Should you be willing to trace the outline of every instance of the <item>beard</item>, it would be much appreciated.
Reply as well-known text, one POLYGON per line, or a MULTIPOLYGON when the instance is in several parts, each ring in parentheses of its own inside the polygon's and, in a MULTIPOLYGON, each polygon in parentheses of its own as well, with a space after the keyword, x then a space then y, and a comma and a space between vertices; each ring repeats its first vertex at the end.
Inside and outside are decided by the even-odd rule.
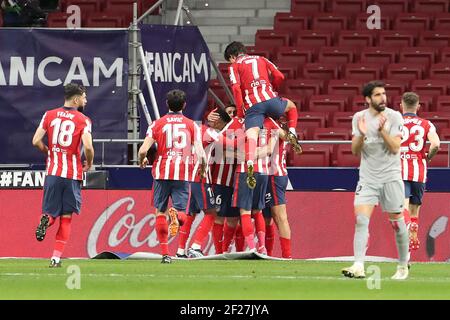
POLYGON ((385 103, 381 103, 379 104, 372 104, 372 106, 376 111, 381 112, 385 110, 386 106, 386 104, 385 103))

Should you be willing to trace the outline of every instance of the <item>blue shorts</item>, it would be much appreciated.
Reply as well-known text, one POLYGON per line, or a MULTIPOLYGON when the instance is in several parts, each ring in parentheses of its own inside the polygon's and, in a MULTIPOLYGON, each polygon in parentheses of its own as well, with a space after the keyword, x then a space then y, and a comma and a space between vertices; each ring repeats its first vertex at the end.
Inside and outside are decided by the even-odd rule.
POLYGON ((277 119, 283 115, 287 106, 288 101, 279 97, 276 97, 256 104, 247 109, 245 115, 245 122, 244 120, 246 130, 254 127, 263 128, 263 124, 266 117, 271 117, 277 119))
POLYGON ((270 208, 279 205, 286 204, 286 189, 289 181, 288 176, 275 176, 271 175, 269 178, 265 200, 266 208, 264 208, 263 213, 264 217, 271 217, 271 212, 270 208))
POLYGON ((260 173, 255 172, 254 175, 256 179, 256 186, 254 189, 250 189, 246 183, 247 177, 246 173, 235 173, 234 188, 235 192, 233 193, 232 206, 247 210, 262 210, 265 206, 265 196, 268 180, 268 176, 260 173))
POLYGON ((153 205, 161 212, 165 212, 167 209, 169 197, 171 197, 173 206, 176 210, 181 211, 185 211, 189 197, 189 182, 185 181, 177 180, 154 180, 153 185, 153 205))
POLYGON ((213 187, 216 198, 216 203, 218 210, 218 216, 223 217, 240 217, 240 213, 239 208, 230 206, 232 205, 232 198, 234 190, 232 187, 221 185, 214 184, 213 187))
POLYGON ((405 199, 409 199, 410 204, 420 205, 422 204, 422 200, 425 189, 425 183, 409 181, 404 181, 405 189, 405 199))
POLYGON ((215 198, 214 194, 213 189, 210 184, 194 182, 190 182, 191 190, 191 194, 189 208, 189 214, 193 214, 200 213, 201 210, 205 211, 211 209, 216 208, 215 198))
POLYGON ((42 212, 50 215, 55 218, 63 214, 72 213, 79 214, 81 207, 81 185, 82 181, 64 178, 57 176, 53 176, 46 176, 44 184, 44 191, 42 207, 42 212))

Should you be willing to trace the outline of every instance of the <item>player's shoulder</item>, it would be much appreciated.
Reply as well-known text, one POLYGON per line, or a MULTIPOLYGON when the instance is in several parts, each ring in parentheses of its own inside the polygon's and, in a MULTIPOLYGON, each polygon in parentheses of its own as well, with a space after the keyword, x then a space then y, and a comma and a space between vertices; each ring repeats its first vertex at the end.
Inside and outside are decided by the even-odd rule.
POLYGON ((363 109, 365 110, 361 110, 355 113, 354 112, 353 118, 357 118, 356 119, 362 116, 364 116, 367 111, 367 109, 363 109))
POLYGON ((398 111, 387 107, 384 111, 385 115, 393 119, 397 119, 401 121, 403 121, 403 115, 398 111))
POLYGON ((48 116, 56 116, 58 112, 63 111, 65 110, 61 107, 55 107, 57 108, 53 108, 45 111, 44 114, 46 114, 48 116))

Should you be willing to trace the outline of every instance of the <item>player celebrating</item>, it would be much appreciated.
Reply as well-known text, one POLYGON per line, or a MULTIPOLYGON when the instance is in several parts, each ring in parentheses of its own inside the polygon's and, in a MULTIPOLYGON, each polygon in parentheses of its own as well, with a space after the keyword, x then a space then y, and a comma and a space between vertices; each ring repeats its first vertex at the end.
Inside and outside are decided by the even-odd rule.
MULTIPOLYGON (((205 173, 203 178, 199 173, 201 163, 196 158, 192 173, 192 181, 190 184, 190 197, 189 214, 186 222, 183 226, 180 231, 179 243, 177 253, 177 257, 182 258, 195 258, 202 257, 203 253, 201 249, 203 243, 213 225, 217 213, 214 193, 211 184, 211 174, 208 166, 205 167, 205 173), (195 218, 202 210, 204 212, 204 216, 193 236, 191 245, 185 254, 185 248, 190 232, 192 224, 195 218)), ((202 142, 207 158, 205 163, 209 163, 213 142, 217 140, 218 136, 215 130, 206 126, 202 126, 202 142)))
POLYGON ((369 221, 375 205, 381 203, 383 211, 388 212, 390 221, 395 233, 396 242, 399 255, 399 263, 397 267, 397 271, 391 279, 402 280, 408 278, 408 232, 403 215, 404 195, 404 187, 401 175, 401 166, 399 154, 402 134, 403 119, 400 113, 386 107, 386 94, 383 82, 373 81, 365 85, 363 89, 363 95, 369 107, 365 110, 358 112, 354 115, 352 124, 353 128, 352 153, 356 155, 361 155, 361 162, 359 172, 359 179, 355 194, 354 205, 354 210, 356 221, 354 239, 354 249, 355 263, 350 267, 341 270, 345 277, 365 278, 364 261, 367 247, 369 230, 369 221))
POLYGON ((255 154, 259 130, 263 127, 264 118, 269 116, 274 118, 278 118, 286 112, 289 130, 289 142, 299 148, 295 131, 298 116, 296 107, 294 103, 287 99, 281 99, 273 89, 277 88, 284 79, 284 75, 278 70, 274 64, 264 57, 247 55, 245 46, 239 42, 232 42, 225 48, 224 58, 232 64, 229 68, 229 73, 233 94, 237 109, 237 116, 241 118, 245 117, 245 126, 247 141, 245 145, 245 156, 247 168, 247 183, 250 188, 255 188, 256 183, 256 179, 253 174, 255 172, 254 163, 256 159, 255 154), (270 81, 269 75, 273 76, 273 82, 270 81))
POLYGON ((402 172, 405 188, 405 210, 409 210, 411 218, 411 222, 409 230, 410 236, 410 243, 409 241, 410 250, 415 250, 419 249, 420 243, 418 238, 419 216, 419 211, 422 201, 427 175, 427 164, 439 150, 440 140, 436 132, 435 126, 429 121, 421 118, 416 115, 419 108, 419 96, 413 92, 405 92, 402 97, 401 106, 404 122, 402 143, 400 151, 401 153, 402 172), (431 144, 429 149, 428 156, 425 152, 425 145, 427 139, 431 144))
POLYGON ((148 165, 147 153, 153 143, 157 142, 157 154, 152 169, 152 174, 154 179, 153 192, 153 200, 156 211, 156 222, 155 226, 163 257, 161 263, 171 263, 171 258, 168 251, 168 230, 173 237, 177 234, 179 226, 178 215, 181 221, 185 220, 185 213, 189 195, 189 183, 193 169, 192 146, 201 163, 206 163, 204 152, 201 141, 201 131, 194 121, 184 116, 182 112, 186 105, 186 94, 180 90, 172 90, 167 93, 167 103, 169 110, 168 114, 152 123, 148 129, 146 137, 139 151, 139 164, 142 169, 148 165), (169 197, 172 197, 173 208, 167 209, 169 197), (167 224, 167 214, 170 219, 170 225, 167 224))
POLYGON ((32 142, 34 146, 44 153, 48 155, 42 209, 43 213, 36 231, 36 237, 38 241, 44 240, 48 228, 60 217, 60 224, 56 236, 56 240, 53 253, 51 258, 50 267, 61 267, 60 259, 64 251, 65 246, 70 236, 72 216, 73 212, 79 215, 81 206, 81 184, 83 177, 83 173, 89 170, 93 164, 94 152, 91 133, 91 120, 83 114, 87 102, 86 90, 83 86, 73 83, 69 83, 64 88, 64 106, 46 112, 43 117, 34 135, 32 142), (82 166, 81 160, 80 147, 82 141, 86 160, 82 166), (49 146, 45 145, 42 140, 47 133, 49 146))
POLYGON ((268 255, 272 255, 274 227, 271 220, 272 216, 278 229, 281 248, 283 258, 291 259, 291 232, 286 209, 286 190, 289 180, 286 165, 287 142, 285 140, 284 132, 276 122, 271 119, 270 127, 272 132, 272 137, 275 138, 275 144, 274 153, 270 156, 269 179, 266 195, 266 208, 264 208, 263 213, 266 220, 266 246, 268 255))

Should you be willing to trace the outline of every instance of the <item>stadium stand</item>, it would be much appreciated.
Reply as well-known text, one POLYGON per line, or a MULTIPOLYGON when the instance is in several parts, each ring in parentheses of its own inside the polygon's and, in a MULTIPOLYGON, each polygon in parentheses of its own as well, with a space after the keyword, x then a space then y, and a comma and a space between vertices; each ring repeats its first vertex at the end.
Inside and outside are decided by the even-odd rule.
MULTIPOLYGON (((421 105, 420 114, 429 118, 436 124, 440 132, 450 126, 446 113, 450 108, 450 88, 448 84, 450 77, 450 21, 449 2, 441 0, 291 0, 290 12, 276 12, 273 21, 273 29, 256 31, 255 47, 276 63, 287 78, 279 93, 295 101, 300 112, 298 130, 302 130, 307 139, 319 138, 321 130, 325 133, 334 128, 350 131, 352 114, 367 107, 365 101, 361 94, 361 87, 365 82, 379 78, 385 82, 389 106, 400 111, 401 95, 408 90, 415 91, 420 95, 421 105), (366 11, 367 6, 373 4, 379 5, 383 13, 381 19, 381 30, 370 30, 367 26, 367 20, 370 15, 366 11)), ((332 150, 330 165, 342 165, 357 164, 357 159, 351 153, 347 146, 340 146, 332 150)), ((296 164, 301 163, 291 158, 296 164)))
MULTIPOLYGON (((445 0, 293 0, 285 2, 291 5, 285 8, 282 3, 253 9, 243 25, 238 27, 238 35, 223 36, 206 34, 204 39, 214 47, 213 57, 219 58, 219 70, 228 82, 228 64, 223 62, 223 47, 232 40, 242 41, 248 45, 248 53, 267 57, 276 63, 286 79, 279 91, 281 96, 285 96, 295 102, 301 114, 298 130, 308 138, 313 138, 315 129, 349 128, 353 113, 365 108, 365 101, 361 94, 361 86, 369 80, 378 79, 385 80, 389 106, 398 111, 402 93, 406 91, 416 91, 421 97, 421 115, 425 115, 435 122, 440 132, 447 134, 450 123, 448 116, 450 105, 450 2, 445 0), (371 30, 367 25, 367 19, 372 15, 366 12, 367 6, 373 4, 379 5, 382 11, 381 30, 371 30)), ((82 27, 128 27, 132 18, 132 0, 62 0, 56 10, 48 13, 47 26, 57 28, 64 27, 69 15, 65 12, 69 5, 78 5, 82 10, 82 27)), ((224 102, 228 102, 225 91, 217 80, 212 79, 209 86, 224 102)), ((156 0, 137 1, 140 15, 154 4, 156 0)), ((338 150, 333 147, 330 165, 336 165, 345 161, 338 161, 338 150)), ((233 20, 236 12, 224 5, 223 15, 233 20)), ((342 147, 340 159, 345 159, 345 148, 342 147)), ((215 101, 209 97, 208 102, 213 106, 217 106, 215 101)), ((0 27, 3 20, 0 14, 0 27)), ((200 23, 200 30, 205 30, 200 23)))

